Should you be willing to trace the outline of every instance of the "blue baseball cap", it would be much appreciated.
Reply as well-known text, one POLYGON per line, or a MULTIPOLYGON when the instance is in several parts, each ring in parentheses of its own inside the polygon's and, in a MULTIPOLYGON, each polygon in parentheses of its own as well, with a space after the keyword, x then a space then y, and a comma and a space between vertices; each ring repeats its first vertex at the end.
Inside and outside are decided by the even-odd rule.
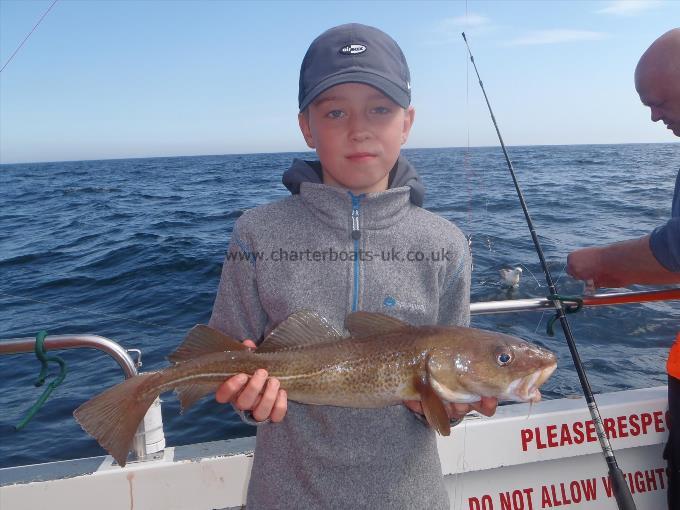
POLYGON ((299 83, 299 108, 302 112, 317 96, 329 88, 342 83, 354 82, 363 83, 377 88, 403 108, 407 108, 411 100, 410 74, 406 60, 399 46, 389 35, 374 27, 353 23, 334 27, 323 33, 314 40, 307 51, 301 65, 299 83))

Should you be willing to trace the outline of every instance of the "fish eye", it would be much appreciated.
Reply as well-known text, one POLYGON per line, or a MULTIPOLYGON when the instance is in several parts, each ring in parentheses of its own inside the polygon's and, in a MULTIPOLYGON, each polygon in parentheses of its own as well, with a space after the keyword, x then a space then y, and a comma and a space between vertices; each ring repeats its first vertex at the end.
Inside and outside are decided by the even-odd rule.
POLYGON ((497 355, 497 356, 496 360, 500 366, 504 366, 508 364, 512 361, 512 355, 506 352, 502 352, 497 355))

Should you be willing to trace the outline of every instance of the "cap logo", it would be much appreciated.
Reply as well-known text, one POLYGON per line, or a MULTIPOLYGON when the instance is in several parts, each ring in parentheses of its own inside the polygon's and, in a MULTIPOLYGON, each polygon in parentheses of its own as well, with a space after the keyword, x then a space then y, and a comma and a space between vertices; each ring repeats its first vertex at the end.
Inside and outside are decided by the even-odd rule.
POLYGON ((354 55, 363 53, 367 49, 365 45, 357 44, 351 44, 345 46, 341 48, 339 53, 345 55, 354 55))

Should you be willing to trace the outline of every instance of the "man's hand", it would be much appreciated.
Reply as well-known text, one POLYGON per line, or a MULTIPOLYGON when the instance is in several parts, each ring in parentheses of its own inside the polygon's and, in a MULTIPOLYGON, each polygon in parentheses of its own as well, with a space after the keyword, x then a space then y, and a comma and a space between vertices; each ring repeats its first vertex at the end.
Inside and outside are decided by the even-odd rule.
MULTIPOLYGON (((459 419, 463 417, 472 410, 476 411, 486 416, 491 416, 495 414, 498 402, 497 398, 481 397, 480 401, 468 404, 453 403, 445 405, 450 419, 459 419)), ((423 414, 421 402, 416 400, 408 400, 403 402, 407 408, 416 413, 423 414)))
POLYGON ((597 277, 598 284, 601 279, 602 268, 601 255, 601 248, 597 247, 590 247, 577 250, 569 254, 567 258, 567 263, 566 272, 576 280, 592 281, 594 285, 597 277))
POLYGON ((680 283, 680 273, 671 272, 665 268, 656 260, 649 246, 649 235, 638 239, 633 239, 609 245, 579 249, 568 255, 566 272, 578 280, 592 281, 595 288, 606 287, 612 288, 626 287, 632 284, 667 284, 680 283))
MULTIPOLYGON (((280 382, 275 378, 269 378, 265 369, 259 369, 251 376, 244 374, 237 374, 226 380, 217 390, 215 396, 216 400, 221 403, 231 403, 237 409, 243 411, 251 411, 253 418, 257 421, 264 421, 268 419, 273 422, 281 422, 285 416, 287 409, 287 394, 280 386, 280 382)), ((257 348, 256 344, 251 340, 245 340, 243 344, 253 350, 257 348)))

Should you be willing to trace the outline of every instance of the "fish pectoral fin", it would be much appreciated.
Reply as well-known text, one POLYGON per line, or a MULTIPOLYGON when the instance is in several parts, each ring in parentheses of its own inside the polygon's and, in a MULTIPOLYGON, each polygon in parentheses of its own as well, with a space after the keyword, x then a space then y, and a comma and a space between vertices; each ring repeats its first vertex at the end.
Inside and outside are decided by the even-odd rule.
POLYGON ((349 330, 352 337, 361 337, 385 333, 411 326, 407 323, 392 317, 380 313, 360 312, 349 313, 345 320, 345 327, 349 330))
POLYGON ((217 330, 206 325, 199 324, 192 328, 178 348, 166 358, 171 362, 176 363, 187 361, 198 357, 205 354, 228 351, 249 350, 246 346, 217 330))
POLYGON ((426 420, 438 433, 444 436, 449 436, 451 428, 448 413, 443 402, 429 383, 427 374, 416 378, 415 385, 416 389, 420 395, 421 399, 421 403, 426 420))
POLYGON ((342 336, 325 318, 314 312, 307 310, 302 310, 292 314, 277 326, 263 341, 259 346, 257 352, 259 353, 285 350, 341 340, 342 336))
POLYGON ((177 395, 180 402, 180 408, 182 414, 196 402, 207 395, 215 392, 221 383, 208 382, 210 383, 195 383, 182 385, 175 388, 175 392, 177 395))

